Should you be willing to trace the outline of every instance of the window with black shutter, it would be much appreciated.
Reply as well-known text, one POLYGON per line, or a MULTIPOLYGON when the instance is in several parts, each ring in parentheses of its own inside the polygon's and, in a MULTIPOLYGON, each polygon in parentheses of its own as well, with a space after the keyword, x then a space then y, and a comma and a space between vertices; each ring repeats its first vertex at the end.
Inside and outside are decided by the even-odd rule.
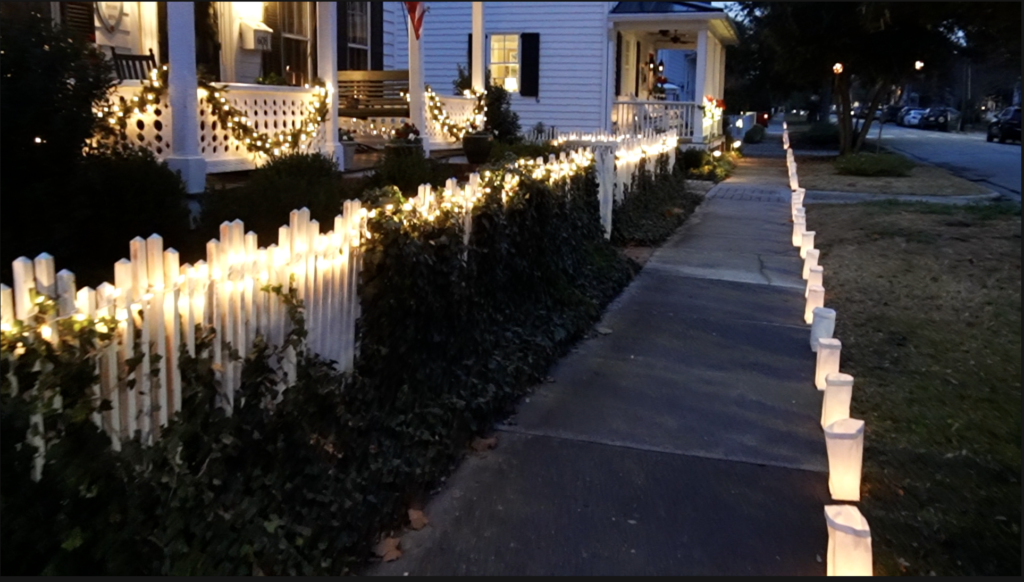
POLYGON ((71 34, 72 38, 92 43, 96 43, 96 36, 94 16, 94 2, 61 2, 60 7, 60 16, 63 27, 71 34))
POLYGON ((616 42, 615 71, 615 96, 621 96, 621 85, 622 63, 623 39, 621 32, 617 34, 616 42))

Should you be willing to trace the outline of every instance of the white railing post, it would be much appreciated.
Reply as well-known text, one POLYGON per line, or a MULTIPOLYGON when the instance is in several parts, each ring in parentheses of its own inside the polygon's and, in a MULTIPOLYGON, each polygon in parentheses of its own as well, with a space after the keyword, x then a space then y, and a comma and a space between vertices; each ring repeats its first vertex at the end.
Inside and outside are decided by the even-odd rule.
POLYGON ((180 174, 189 194, 202 193, 205 189, 206 163, 199 150, 198 127, 198 93, 195 56, 194 16, 192 3, 172 2, 167 5, 169 85, 168 89, 172 118, 171 154, 166 160, 170 168, 180 174))
POLYGON ((485 54, 484 50, 485 44, 484 10, 484 2, 472 2, 472 44, 471 48, 472 54, 471 76, 473 90, 480 91, 485 89, 485 54))
POLYGON ((330 110, 323 124, 323 129, 325 136, 323 147, 323 153, 337 161, 340 169, 344 171, 344 157, 339 139, 338 112, 338 98, 337 27, 337 2, 317 2, 317 52, 318 76, 326 83, 327 91, 327 98, 330 110))

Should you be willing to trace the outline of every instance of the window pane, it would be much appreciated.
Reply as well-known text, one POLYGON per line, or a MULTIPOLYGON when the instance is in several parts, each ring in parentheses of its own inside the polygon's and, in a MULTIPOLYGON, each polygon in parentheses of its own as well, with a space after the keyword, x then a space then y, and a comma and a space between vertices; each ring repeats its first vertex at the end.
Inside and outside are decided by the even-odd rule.
POLYGON ((308 82, 308 66, 307 41, 286 38, 283 39, 282 49, 284 65, 284 76, 291 85, 298 86, 302 85, 308 82))
POLYGON ((286 34, 292 34, 300 36, 308 36, 308 28, 306 20, 307 12, 307 3, 303 2, 279 2, 281 13, 281 18, 282 32, 286 34))
POLYGON ((348 40, 349 44, 362 45, 360 46, 369 47, 369 27, 370 23, 369 14, 369 2, 347 2, 348 20, 348 40))
POLYGON ((369 70, 369 51, 366 49, 350 46, 348 49, 348 61, 350 70, 369 70))

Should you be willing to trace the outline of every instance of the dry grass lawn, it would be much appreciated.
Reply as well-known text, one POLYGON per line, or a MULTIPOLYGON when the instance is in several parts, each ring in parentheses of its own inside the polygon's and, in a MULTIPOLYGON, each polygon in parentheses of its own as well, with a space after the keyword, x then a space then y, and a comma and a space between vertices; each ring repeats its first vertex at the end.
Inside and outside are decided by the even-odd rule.
POLYGON ((825 272, 826 304, 837 311, 836 337, 843 341, 842 370, 856 377, 851 416, 867 421, 862 510, 872 527, 876 574, 945 575, 1021 575, 1021 227, 1019 206, 954 207, 949 205, 875 202, 855 205, 814 205, 807 208, 808 222, 816 232, 825 272))
POLYGON ((832 163, 834 158, 826 157, 802 157, 797 157, 797 168, 800 185, 808 190, 867 193, 872 194, 894 194, 942 196, 959 196, 985 194, 990 193, 989 189, 956 176, 941 168, 928 165, 917 165, 908 177, 866 177, 838 175, 832 163))

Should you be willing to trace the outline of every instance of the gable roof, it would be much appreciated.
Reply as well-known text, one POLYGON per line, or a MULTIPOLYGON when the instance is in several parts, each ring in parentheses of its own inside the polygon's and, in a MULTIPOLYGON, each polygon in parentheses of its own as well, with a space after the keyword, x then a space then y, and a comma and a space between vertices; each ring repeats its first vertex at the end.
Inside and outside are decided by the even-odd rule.
POLYGON ((641 14, 664 13, 720 13, 725 11, 721 8, 713 7, 710 2, 620 2, 609 12, 612 14, 641 14))

